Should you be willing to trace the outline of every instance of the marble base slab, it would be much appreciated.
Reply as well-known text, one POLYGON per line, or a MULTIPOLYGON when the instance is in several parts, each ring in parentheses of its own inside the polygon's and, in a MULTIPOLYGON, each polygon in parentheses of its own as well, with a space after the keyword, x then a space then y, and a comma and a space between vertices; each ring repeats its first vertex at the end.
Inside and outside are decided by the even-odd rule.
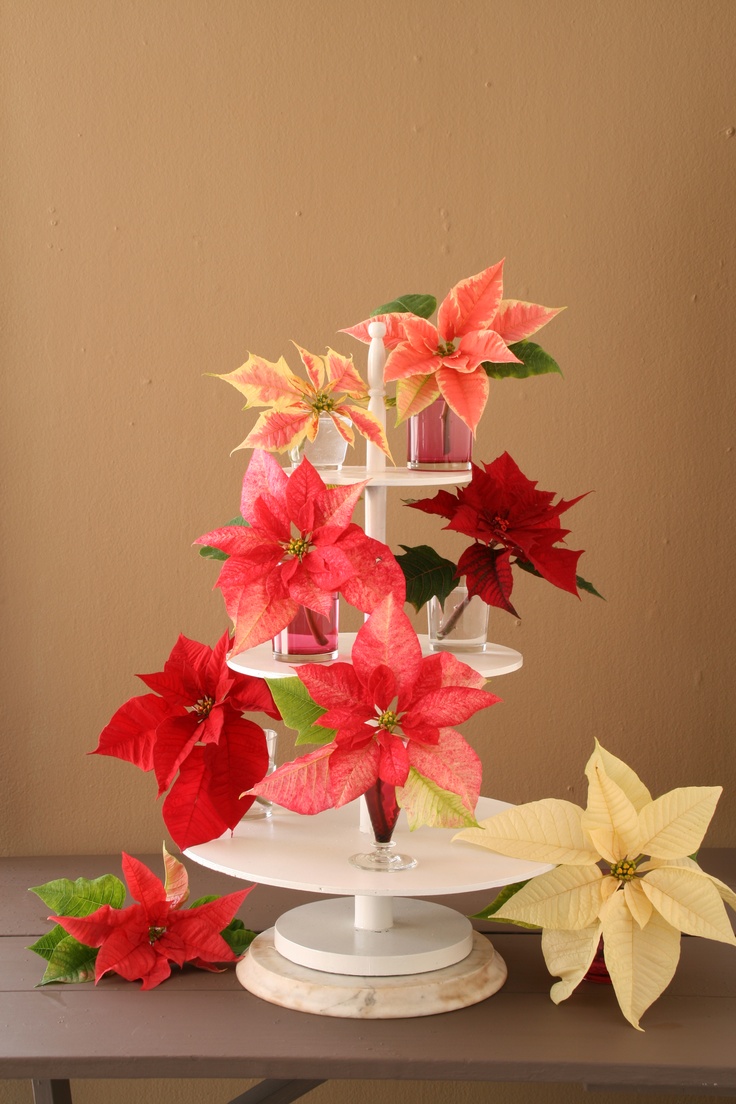
POLYGON ((463 961, 441 969, 414 975, 372 977, 333 974, 307 968, 287 960, 275 950, 273 928, 254 939, 245 957, 236 966, 237 979, 249 992, 271 1003, 287 1008, 319 1015, 344 1018, 373 1019, 410 1018, 448 1012, 480 1002, 501 988, 507 977, 506 965, 487 938, 474 931, 472 951, 463 961))

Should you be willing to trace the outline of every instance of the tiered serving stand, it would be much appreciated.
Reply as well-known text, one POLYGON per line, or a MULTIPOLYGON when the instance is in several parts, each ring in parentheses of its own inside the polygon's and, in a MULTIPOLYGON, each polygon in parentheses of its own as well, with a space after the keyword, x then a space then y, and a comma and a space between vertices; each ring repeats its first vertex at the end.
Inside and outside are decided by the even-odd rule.
MULTIPOLYGON (((393 1018, 434 1014, 473 1004, 493 994, 506 980, 506 966, 488 939, 474 932, 468 919, 452 908, 419 899, 496 888, 537 876, 550 866, 507 858, 453 839, 456 830, 422 828, 410 834, 402 816, 393 835, 399 850, 417 858, 416 868, 389 872, 362 871, 349 863, 350 856, 365 849, 370 824, 362 801, 308 818, 276 807, 269 818, 244 819, 231 835, 188 849, 185 854, 202 865, 248 881, 327 895, 328 899, 304 905, 283 914, 272 928, 257 937, 236 970, 245 988, 272 1003, 318 1014, 354 1018, 393 1018)), ((365 532, 385 543, 386 488, 456 485, 469 481, 466 471, 416 471, 405 468, 386 469, 384 453, 368 442, 365 468, 345 467, 324 476, 327 482, 344 485, 369 480, 365 490, 365 532)), ((385 326, 373 322, 368 360, 370 411, 385 424, 383 377, 385 326)), ((228 666, 241 673, 271 678, 292 676, 293 667, 274 659, 270 642, 230 658, 228 666)), ((489 642, 483 652, 463 654, 461 659, 488 678, 510 673, 523 665, 521 653, 489 642)), ((481 797, 475 814, 480 821, 508 807, 507 803, 481 797)), ((349 660, 355 634, 339 634, 340 661, 349 660)), ((424 654, 430 654, 428 637, 419 637, 424 654)))

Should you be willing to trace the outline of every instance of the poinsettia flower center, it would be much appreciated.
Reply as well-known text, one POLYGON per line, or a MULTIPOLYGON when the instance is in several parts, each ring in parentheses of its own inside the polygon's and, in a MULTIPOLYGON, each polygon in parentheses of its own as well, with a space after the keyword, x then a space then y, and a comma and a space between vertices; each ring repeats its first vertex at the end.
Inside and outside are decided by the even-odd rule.
POLYGON ((285 554, 296 557, 301 561, 304 556, 309 551, 310 545, 309 539, 300 536, 293 538, 287 543, 283 544, 285 554))
POLYGON ((377 727, 384 729, 388 732, 392 732, 399 722, 399 714, 392 709, 387 709, 378 713, 377 720, 377 727))
POLYGON ((166 931, 166 927, 162 927, 151 926, 149 929, 149 941, 152 945, 154 943, 164 935, 166 931))
POLYGON ((315 411, 321 413, 328 413, 333 411, 336 404, 334 399, 329 396, 325 391, 318 391, 313 399, 312 406, 315 411))
POLYGON ((506 533, 509 527, 509 520, 498 515, 496 515, 493 520, 493 526, 496 530, 500 530, 502 533, 506 533))
POLYGON ((633 860, 626 858, 618 862, 609 869, 612 876, 622 882, 632 881, 635 877, 638 863, 639 860, 633 860))
POLYGON ((215 703, 214 698, 206 696, 197 701, 193 707, 193 712, 198 715, 202 719, 208 717, 215 703))
POLYGON ((450 342, 440 343, 437 350, 437 355, 442 356, 450 356, 455 352, 456 346, 454 341, 448 341, 450 342))

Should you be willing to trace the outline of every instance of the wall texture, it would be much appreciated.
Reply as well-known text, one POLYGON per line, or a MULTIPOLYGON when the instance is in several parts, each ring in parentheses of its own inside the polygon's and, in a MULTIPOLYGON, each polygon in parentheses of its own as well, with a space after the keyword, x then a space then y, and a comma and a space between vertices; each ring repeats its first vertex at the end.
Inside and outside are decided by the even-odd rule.
MULTIPOLYGON (((252 425, 235 392, 203 373, 231 371, 252 351, 276 360, 293 338, 308 348, 364 352, 338 331, 397 293, 428 290, 441 297, 457 281, 506 256, 507 295, 568 308, 542 334, 565 376, 496 383, 479 433, 476 458, 488 461, 507 448, 529 476, 566 497, 594 489, 569 515, 571 547, 587 549, 579 568, 607 597, 576 599, 528 577, 515 587, 521 622, 500 611, 492 618, 492 638, 524 651, 525 668, 494 686, 505 702, 464 727, 485 761, 485 793, 515 801, 562 795, 584 803, 583 767, 595 737, 638 769, 655 792, 686 784, 723 784, 725 791, 707 842, 736 845, 736 773, 733 754, 734 488, 734 187, 736 103, 733 69, 736 6, 729 0, 457 0, 371 0, 2 0, 2 76, 5 127, 2 175, 4 530, 3 794, 0 842, 6 853, 142 850, 159 847, 163 828, 152 779, 115 760, 85 757, 115 708, 142 688, 133 672, 159 670, 179 632, 212 644, 227 626, 213 568, 190 547, 193 538, 236 513, 246 453, 228 454, 252 425)), ((432 543, 452 557, 461 545, 392 499, 388 540, 432 543)), ((390 438, 401 454, 403 430, 390 438)))

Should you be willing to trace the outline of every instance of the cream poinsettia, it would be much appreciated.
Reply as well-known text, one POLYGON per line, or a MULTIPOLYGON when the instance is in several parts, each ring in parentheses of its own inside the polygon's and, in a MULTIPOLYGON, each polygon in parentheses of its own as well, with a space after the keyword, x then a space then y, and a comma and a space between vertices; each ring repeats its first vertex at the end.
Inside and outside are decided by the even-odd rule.
POLYGON ((736 892, 704 871, 691 857, 700 845, 722 791, 720 787, 690 787, 674 789, 655 800, 633 770, 597 743, 586 769, 589 786, 587 809, 564 800, 546 799, 514 807, 482 822, 482 827, 463 830, 454 837, 512 857, 559 864, 553 870, 529 881, 492 914, 494 920, 515 922, 542 928, 542 949, 549 972, 561 979, 552 986, 551 999, 557 1004, 569 996, 587 973, 602 937, 607 968, 623 1014, 640 1031, 639 1018, 671 982, 679 959, 681 932, 736 945, 723 901, 736 909, 736 892))

